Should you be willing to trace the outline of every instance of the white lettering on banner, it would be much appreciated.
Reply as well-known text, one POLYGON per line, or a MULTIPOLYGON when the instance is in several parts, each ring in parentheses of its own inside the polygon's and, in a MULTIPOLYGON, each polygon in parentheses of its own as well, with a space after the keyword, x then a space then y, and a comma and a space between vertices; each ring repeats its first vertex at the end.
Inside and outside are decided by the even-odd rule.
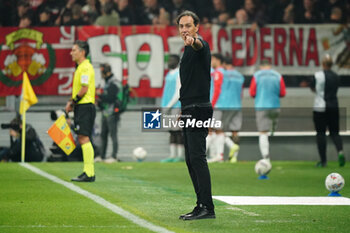
POLYGON ((141 79, 146 77, 150 79, 150 86, 153 88, 160 88, 163 86, 164 66, 164 57, 165 53, 164 50, 163 39, 161 36, 152 34, 142 34, 138 35, 133 35, 125 37, 125 42, 127 51, 128 63, 128 79, 130 87, 139 87, 139 83, 141 79), (148 63, 144 66, 139 66, 137 59, 137 55, 139 54, 141 47, 145 44, 149 45, 150 50, 149 53, 150 57, 148 63))
POLYGON ((181 54, 184 47, 184 43, 182 39, 178 36, 174 36, 172 37, 168 37, 167 39, 169 50, 169 54, 174 54, 179 55, 181 54))
MULTIPOLYGON (((123 78, 123 65, 122 54, 123 54, 120 37, 112 34, 107 34, 109 35, 104 35, 93 37, 88 38, 89 48, 90 46, 91 61, 93 65, 98 66, 103 63, 107 63, 110 64, 113 73, 117 79, 121 81, 123 78), (103 51, 104 47, 108 49, 108 53, 103 51)), ((99 68, 95 68, 96 86, 101 82, 100 76, 100 72, 99 68)))
POLYGON ((74 26, 70 27, 61 26, 60 29, 60 31, 63 37, 60 38, 60 43, 73 44, 75 39, 75 28, 74 26), (71 30, 67 32, 66 29, 67 29, 71 30))
POLYGON ((74 68, 57 68, 53 71, 56 73, 58 73, 58 78, 60 81, 60 83, 63 79, 65 82, 59 85, 58 88, 58 94, 60 95, 64 95, 71 94, 72 92, 72 88, 71 84, 72 84, 74 68))

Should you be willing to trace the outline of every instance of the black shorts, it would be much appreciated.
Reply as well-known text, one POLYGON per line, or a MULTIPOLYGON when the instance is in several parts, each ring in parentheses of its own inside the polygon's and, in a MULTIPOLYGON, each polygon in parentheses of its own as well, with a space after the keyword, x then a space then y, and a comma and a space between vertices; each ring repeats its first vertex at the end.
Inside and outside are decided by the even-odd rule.
POLYGON ((91 137, 94 124, 94 121, 96 116, 96 112, 95 105, 91 103, 87 103, 89 104, 79 104, 75 105, 74 110, 74 127, 77 134, 91 137))
POLYGON ((183 144, 183 138, 182 131, 178 130, 180 131, 169 131, 170 133, 170 144, 181 144, 179 145, 183 144))

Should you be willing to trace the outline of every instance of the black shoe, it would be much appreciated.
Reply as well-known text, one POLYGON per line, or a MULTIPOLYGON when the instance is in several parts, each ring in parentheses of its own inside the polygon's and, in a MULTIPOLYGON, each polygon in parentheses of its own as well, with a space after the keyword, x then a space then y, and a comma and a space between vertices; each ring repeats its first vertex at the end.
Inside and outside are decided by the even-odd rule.
POLYGON ((94 182, 95 180, 95 176, 89 177, 87 176, 85 172, 82 173, 82 174, 75 178, 72 178, 71 181, 80 182, 94 182))
POLYGON ((208 210, 206 206, 200 206, 193 214, 189 215, 186 215, 181 219, 186 220, 191 220, 208 219, 214 219, 216 218, 214 210, 208 210))
POLYGON ((195 213, 200 209, 199 205, 197 205, 192 211, 186 214, 180 215, 179 219, 182 219, 186 216, 191 216, 195 213))

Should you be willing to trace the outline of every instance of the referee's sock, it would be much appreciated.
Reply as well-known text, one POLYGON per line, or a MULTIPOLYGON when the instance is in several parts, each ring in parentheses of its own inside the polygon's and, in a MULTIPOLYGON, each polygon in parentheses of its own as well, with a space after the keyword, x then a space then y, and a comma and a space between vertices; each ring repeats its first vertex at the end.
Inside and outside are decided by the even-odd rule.
POLYGON ((84 165, 84 171, 88 177, 91 177, 95 175, 94 170, 94 150, 92 145, 91 142, 87 142, 89 143, 86 143, 81 146, 83 155, 84 165))

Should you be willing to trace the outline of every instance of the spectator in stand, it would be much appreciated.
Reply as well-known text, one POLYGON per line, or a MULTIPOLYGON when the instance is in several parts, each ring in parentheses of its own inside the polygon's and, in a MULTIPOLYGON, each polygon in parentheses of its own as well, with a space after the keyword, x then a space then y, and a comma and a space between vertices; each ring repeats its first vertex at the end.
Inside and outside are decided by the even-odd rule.
POLYGON ((101 7, 102 15, 97 18, 94 24, 100 26, 119 26, 120 24, 120 20, 119 15, 113 8, 113 3, 111 2, 107 2, 101 7))
POLYGON ((72 14, 71 10, 67 10, 69 9, 65 10, 62 16, 61 25, 68 26, 70 21, 72 20, 72 14))
POLYGON ((60 25, 68 25, 66 21, 66 23, 61 22, 63 21, 62 18, 63 14, 67 11, 72 11, 72 7, 76 2, 76 0, 67 0, 67 1, 64 7, 60 8, 58 17, 57 18, 55 21, 55 25, 59 26, 60 25))
POLYGON ((240 9, 240 7, 241 9, 244 3, 244 0, 237 0, 233 1, 229 0, 226 0, 226 5, 227 9, 229 12, 231 18, 234 18, 236 11, 240 9))
POLYGON ((39 19, 37 24, 35 25, 38 26, 44 26, 46 27, 53 26, 53 23, 51 19, 51 10, 47 7, 43 8, 39 11, 39 19))
POLYGON ((236 16, 237 24, 252 24, 252 25, 251 29, 255 31, 258 26, 261 27, 267 22, 266 18, 265 9, 265 5, 262 4, 260 0, 245 0, 244 5, 244 7, 240 9, 236 12, 236 16))
POLYGON ((230 17, 228 10, 226 6, 226 1, 224 0, 212 0, 213 8, 210 9, 208 17, 208 21, 211 23, 215 24, 226 25, 227 22, 230 17))
POLYGON ((320 8, 322 11, 325 21, 325 22, 330 23, 341 23, 345 22, 346 18, 346 2, 350 2, 349 1, 343 0, 325 0, 320 2, 321 5, 320 8), (341 15, 340 20, 339 18, 338 20, 339 15, 341 15), (338 19, 334 19, 335 17, 338 19))
POLYGON ((287 8, 291 1, 292 0, 276 0, 278 1, 274 1, 270 4, 268 6, 269 23, 274 24, 278 24, 285 23, 284 18, 285 13, 285 9, 287 8))
POLYGON ((95 0, 86 0, 86 4, 83 6, 82 11, 84 15, 84 20, 89 23, 87 24, 92 24, 95 22, 97 18, 100 14, 100 6, 99 1, 95 0))
POLYGON ((331 13, 330 18, 325 20, 327 23, 331 23, 340 24, 344 23, 343 10, 338 7, 333 7, 331 13))
POLYGON ((81 5, 77 4, 74 4, 72 7, 72 19, 66 24, 69 25, 76 26, 83 25, 87 25, 88 23, 84 20, 83 15, 82 9, 81 5))
POLYGON ((99 0, 101 6, 105 5, 107 2, 111 2, 111 0, 99 0))
POLYGON ((0 26, 11 26, 11 21, 13 14, 15 14, 14 10, 15 2, 11 0, 4 0, 0 1, 0 26))
POLYGON ((200 18, 201 22, 201 24, 205 24, 209 22, 204 20, 209 19, 205 17, 208 15, 209 15, 210 10, 213 8, 212 4, 212 0, 193 0, 192 3, 194 4, 192 4, 196 10, 196 12, 200 18))
POLYGON ((29 12, 27 13, 21 17, 20 21, 18 25, 19 28, 27 28, 31 26, 32 26, 32 18, 33 18, 31 13, 29 12))
POLYGON ((349 0, 346 4, 345 17, 346 15, 345 23, 350 23, 350 2, 349 0))
POLYGON ((31 9, 35 11, 42 3, 46 1, 47 0, 27 0, 28 4, 30 5, 31 9))
POLYGON ((235 18, 232 18, 228 20, 228 24, 233 25, 237 24, 238 25, 239 25, 247 23, 248 17, 247 13, 245 12, 247 11, 241 10, 237 10, 237 12, 235 14, 235 18))
POLYGON ((169 0, 165 7, 167 11, 170 15, 170 24, 172 25, 176 25, 176 19, 179 14, 186 10, 194 11, 194 9, 192 5, 187 1, 183 0, 171 0, 170 2, 169 0))
POLYGON ((118 0, 116 9, 120 19, 120 25, 134 25, 136 22, 136 17, 133 10, 130 5, 129 0, 118 0))
POLYGON ((295 17, 294 19, 296 24, 314 24, 323 23, 323 18, 320 10, 318 9, 316 0, 303 0, 303 3, 301 7, 296 6, 294 11, 295 13, 295 17))
POLYGON ((169 15, 166 11, 164 7, 159 4, 158 0, 143 0, 143 6, 139 7, 137 11, 138 12, 137 14, 138 18, 137 20, 137 24, 144 25, 156 25, 161 23, 165 23, 163 22, 166 21, 166 17, 169 17, 169 15))
POLYGON ((284 12, 283 18, 283 22, 289 24, 294 24, 295 20, 295 13, 294 11, 295 7, 293 3, 289 3, 285 9, 284 7, 283 14, 284 12))
MULTIPOLYGON (((26 18, 29 19, 27 18, 28 14, 26 13, 32 13, 32 11, 28 2, 24 0, 20 0, 17 5, 17 9, 16 13, 12 15, 11 24, 10 26, 19 26, 20 24, 21 19, 27 14, 26 18)), ((32 19, 29 20, 32 21, 32 19)))

